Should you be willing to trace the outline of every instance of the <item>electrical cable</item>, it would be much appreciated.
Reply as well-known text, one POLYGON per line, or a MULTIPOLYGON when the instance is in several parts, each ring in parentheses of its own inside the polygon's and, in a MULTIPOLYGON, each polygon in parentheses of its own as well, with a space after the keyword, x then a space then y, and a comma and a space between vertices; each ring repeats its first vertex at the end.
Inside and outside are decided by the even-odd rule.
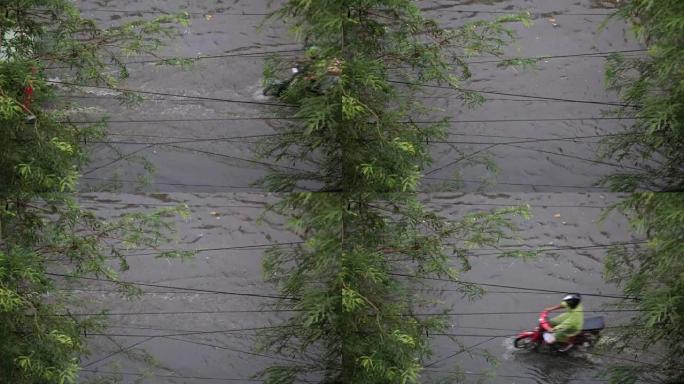
MULTIPOLYGON (((433 277, 410 275, 401 273, 393 272, 389 275, 411 278, 448 282, 458 284, 472 285, 489 287, 500 288, 506 288, 551 293, 562 294, 566 294, 566 291, 552 290, 548 289, 534 288, 488 283, 479 283, 462 280, 455 281, 455 280, 433 277)), ((629 299, 633 300, 637 298, 626 296, 612 295, 584 292, 576 292, 582 295, 592 297, 598 297, 622 299, 629 299)))
MULTIPOLYGON (((245 189, 254 190, 258 188, 249 186, 237 186, 225 185, 203 184, 172 183, 168 182, 154 182, 150 184, 157 185, 177 186, 184 187, 192 187, 215 188, 238 189, 245 189)), ((104 178, 94 177, 80 177, 80 179, 97 181, 110 182, 131 183, 138 184, 142 181, 139 180, 128 180, 124 179, 120 180, 104 178)))
MULTIPOLYGON (((254 52, 232 53, 226 53, 207 55, 201 55, 193 57, 169 57, 141 60, 130 61, 123 63, 123 65, 142 64, 150 64, 154 63, 159 64, 174 60, 190 60, 195 62, 201 60, 225 58, 235 57, 252 58, 275 54, 304 52, 304 49, 292 49, 254 52)), ((543 60, 579 57, 594 57, 603 58, 613 54, 647 52, 647 50, 641 49, 631 49, 627 50, 603 51, 573 54, 551 55, 532 57, 526 59, 543 60)), ((499 59, 476 61, 470 61, 465 64, 469 65, 473 64, 494 63, 507 61, 515 58, 499 58, 499 59)), ((44 69, 67 69, 72 68, 69 66, 58 66, 54 67, 48 67, 44 69)), ((118 66, 119 64, 114 63, 104 64, 110 66, 118 66)), ((471 57, 469 56, 462 56, 465 58, 471 57)), ((236 51, 236 48, 231 51, 236 51)))
MULTIPOLYGON (((514 9, 502 11, 481 10, 473 9, 461 9, 445 8, 441 6, 437 6, 435 7, 428 7, 419 9, 422 12, 426 12, 437 11, 441 14, 452 12, 457 13, 471 13, 494 14, 504 14, 511 15, 517 13, 529 13, 530 15, 543 16, 551 15, 558 16, 562 15, 573 16, 609 16, 613 13, 590 13, 582 12, 578 13, 574 12, 556 11, 544 11, 530 12, 529 10, 521 9, 514 9)), ((453 6, 457 6, 460 4, 456 4, 453 6)))
POLYGON ((489 91, 465 88, 453 88, 453 87, 419 83, 415 83, 397 80, 389 80, 389 82, 399 84, 429 88, 446 89, 454 91, 460 91, 507 96, 522 97, 526 97, 534 99, 556 101, 562 101, 572 103, 592 104, 636 108, 636 106, 614 102, 587 100, 570 99, 532 95, 520 94, 497 91, 489 91))
POLYGON ((587 162, 615 167, 620 168, 628 169, 638 171, 643 171, 643 169, 636 167, 616 163, 606 162, 598 160, 584 158, 579 156, 555 152, 543 150, 544 149, 531 148, 519 146, 512 144, 500 144, 505 146, 513 147, 526 150, 535 151, 541 153, 553 155, 570 158, 587 162))
MULTIPOLYGON (((245 139, 258 138, 280 136, 280 134, 259 134, 257 135, 235 136, 225 137, 203 138, 175 138, 165 137, 175 141, 149 142, 123 141, 107 141, 97 140, 87 142, 90 144, 117 144, 140 145, 150 144, 151 145, 158 145, 181 144, 205 142, 232 142, 230 141, 246 143, 255 143, 243 140, 245 139)), ((145 135, 134 135, 136 134, 130 136, 143 137, 148 137, 145 135)), ((124 134, 116 134, 114 135, 128 136, 124 134)), ((516 144, 516 141, 511 143, 516 144)), ((162 136, 156 136, 161 138, 162 136)))
MULTIPOLYGON (((566 185, 543 184, 537 183, 515 183, 511 182, 495 181, 494 185, 503 185, 522 186, 541 187, 558 188, 581 189, 585 189, 608 190, 608 187, 592 186, 566 185)), ((485 181, 482 180, 464 179, 454 179, 442 177, 438 177, 424 176, 423 179, 450 182, 457 182, 470 183, 481 184, 485 181)))
MULTIPOLYGON (((403 315, 406 316, 445 316, 449 317, 454 316, 461 316, 506 315, 529 315, 540 314, 540 309, 535 311, 511 311, 489 312, 432 312, 414 313, 403 315)), ((646 312, 646 310, 632 309, 633 310, 621 309, 605 309, 603 310, 584 310, 585 313, 625 313, 646 312)), ((584 296, 594 296, 605 297, 604 295, 588 294, 584 296)), ((559 293, 566 294, 566 291, 559 291, 559 293)))
MULTIPOLYGON (((118 354, 123 353, 137 346, 156 338, 164 338, 189 343, 201 345, 210 345, 208 344, 199 342, 180 339, 176 338, 178 336, 189 336, 203 334, 228 333, 234 330, 224 330, 226 331, 213 332, 190 332, 181 334, 159 335, 151 335, 104 334, 91 333, 90 336, 102 336, 125 337, 145 337, 145 339, 139 342, 133 344, 128 347, 113 352, 95 361, 88 363, 83 367, 88 367, 110 358, 118 354)), ((241 350, 223 346, 212 345, 213 347, 221 349, 230 350, 236 352, 256 356, 284 360, 292 362, 299 362, 299 361, 282 357, 262 354, 248 351, 241 350)), ((283 326, 278 326, 274 327, 265 327, 253 328, 253 330, 278 328, 283 326)), ((238 331, 247 330, 245 329, 239 329, 238 331)))
MULTIPOLYGON (((158 256, 162 255, 166 252, 171 252, 176 251, 198 253, 233 250, 258 249, 282 246, 291 246, 304 244, 304 241, 298 241, 294 242, 270 243, 226 247, 204 248, 183 250, 173 249, 159 249, 148 252, 135 253, 122 255, 124 257, 153 256, 158 256)), ((541 253, 545 252, 556 251, 581 250, 586 249, 607 248, 616 246, 635 245, 647 244, 647 241, 636 241, 632 242, 619 242, 604 244, 596 244, 581 246, 567 246, 548 248, 542 248, 546 245, 538 245, 539 249, 525 249, 522 251, 536 251, 541 253)), ((506 254, 506 250, 494 248, 495 252, 474 254, 473 257, 484 256, 499 255, 506 254)), ((509 246, 513 251, 520 250, 524 246, 511 245, 509 246)), ((492 248, 484 249, 470 248, 469 251, 484 251, 489 250, 492 248)), ((442 245, 446 247, 453 246, 457 246, 460 244, 452 243, 445 243, 442 245)), ((511 206, 502 203, 501 206, 511 206)), ((565 207, 579 207, 577 206, 562 206, 565 207)))
MULTIPOLYGON (((635 53, 648 52, 648 49, 629 49, 625 50, 606 51, 589 53, 570 54, 554 55, 550 55, 531 57, 519 57, 526 59, 543 60, 564 58, 581 57, 596 57, 603 58, 607 56, 615 54, 628 53, 635 53)), ((477 61, 473 61, 467 62, 468 65, 472 64, 476 64, 493 63, 504 62, 513 59, 520 59, 518 58, 502 58, 504 59, 487 60, 477 61)))
POLYGON ((142 147, 128 153, 122 155, 117 158, 110 161, 106 163, 82 172, 82 177, 80 178, 86 178, 84 177, 99 170, 105 168, 134 156, 139 153, 143 151, 153 147, 153 145, 146 145, 142 147))
MULTIPOLYGON (((178 315, 229 314, 233 313, 237 314, 252 313, 284 313, 301 312, 304 310, 297 310, 275 309, 271 310, 265 309, 259 309, 255 310, 203 310, 181 311, 136 312, 90 313, 79 313, 57 314, 49 315, 55 317, 93 317, 100 316, 104 317, 113 316, 155 316, 178 315)), ((408 313, 401 316, 467 316, 500 315, 525 315, 540 314, 538 309, 533 311, 510 311, 488 312, 451 312, 447 311, 441 312, 428 312, 408 313)), ((603 309, 601 310, 584 310, 585 313, 625 313, 646 312, 645 310, 631 309, 603 309)), ((591 294, 586 296, 595 296, 604 297, 604 295, 591 294)), ((219 333, 214 330, 207 333, 219 333)), ((144 335, 138 335, 138 337, 144 337, 144 335)), ((563 294, 568 293, 563 291, 563 294)), ((562 292, 560 291, 554 293, 562 292)))
POLYGON ((159 378, 172 379, 206 380, 223 381, 233 381, 256 382, 263 382, 265 381, 260 379, 246 378, 214 377, 196 376, 170 375, 161 374, 128 372, 106 371, 86 369, 80 369, 82 371, 99 374, 103 374, 117 376, 115 375, 130 376, 146 377, 150 376, 159 378))
POLYGON ((177 94, 162 92, 138 90, 123 88, 92 85, 83 84, 54 80, 46 80, 48 83, 65 85, 79 87, 102 89, 121 92, 125 93, 125 92, 141 94, 176 97, 186 99, 209 101, 214 101, 230 103, 248 104, 294 108, 295 106, 286 104, 267 102, 248 100, 240 100, 212 97, 196 96, 177 94))
POLYGON ((211 347, 217 349, 227 350, 254 356, 268 358, 278 360, 286 361, 301 364, 306 364, 306 362, 298 360, 283 357, 252 352, 233 348, 221 345, 214 344, 192 340, 180 339, 176 337, 170 336, 163 336, 163 338, 182 342, 192 344, 211 347))
MULTIPOLYGON (((231 250, 252 249, 268 248, 276 246, 290 246, 304 244, 304 241, 298 241, 294 242, 270 243, 236 246, 223 247, 207 248, 201 248, 193 250, 186 250, 195 253, 231 250)), ((166 249, 164 250, 155 250, 154 252, 140 253, 127 254, 122 256, 128 257, 131 256, 142 256, 159 255, 165 252, 177 251, 174 249, 166 249)))
POLYGON ((105 312, 58 314, 50 315, 57 317, 95 317, 100 316, 104 317, 119 316, 151 316, 174 315, 184 315, 207 314, 244 314, 253 313, 257 314, 264 313, 284 313, 299 312, 298 310, 276 309, 268 310, 270 309, 255 309, 251 310, 204 310, 182 311, 157 311, 135 312, 105 312))
MULTIPOLYGON (((182 183, 160 182, 151 182, 150 185, 157 185, 181 187, 204 188, 239 189, 257 190, 261 192, 270 192, 265 190, 260 190, 254 186, 237 186, 217 184, 198 184, 182 183)), ((523 183, 497 182, 496 184, 506 185, 539 187, 560 188, 585 189, 588 190, 606 190, 609 189, 605 187, 566 185, 560 185, 533 183, 523 183)), ((114 182, 134 184, 140 184, 141 180, 116 179, 112 179, 97 177, 82 177, 79 179, 107 182, 114 182)), ((437 180, 453 182, 454 181, 460 182, 482 184, 483 180, 472 180, 466 179, 460 180, 456 180, 440 177, 424 177, 424 179, 433 180, 437 180)), ((429 193, 430 191, 423 191, 429 193)))
POLYGON ((190 288, 148 283, 128 281, 119 280, 119 281, 104 280, 96 278, 77 276, 73 276, 65 274, 52 273, 48 272, 47 275, 58 277, 69 278, 92 281, 105 282, 120 284, 140 286, 157 288, 174 289, 182 291, 208 292, 213 293, 237 296, 251 297, 275 299, 290 300, 297 300, 299 299, 284 296, 268 295, 252 293, 235 292, 215 290, 190 288))
POLYGON ((538 149, 519 146, 513 144, 499 143, 493 143, 484 148, 472 152, 466 155, 464 155, 455 160, 449 162, 442 166, 435 168, 424 173, 424 176, 428 176, 442 170, 452 166, 464 160, 466 160, 491 149, 498 146, 503 145, 520 149, 535 151, 537 152, 565 157, 588 162, 620 168, 642 171, 642 169, 640 168, 620 164, 585 158, 578 156, 555 152, 538 149))
MULTIPOLYGON (((187 99, 233 103, 252 104, 270 106, 275 106, 293 108, 297 108, 294 105, 266 102, 247 100, 238 100, 210 97, 185 95, 151 91, 138 90, 91 85, 52 80, 47 80, 48 83, 59 84, 80 87, 102 89, 124 92, 162 96, 179 97, 177 98, 187 99)), ((388 82, 399 84, 432 88, 447 89, 454 91, 461 91, 519 97, 526 97, 541 100, 562 101, 576 103, 594 104, 635 108, 636 106, 614 102, 610 102, 586 100, 569 99, 531 95, 519 94, 496 91, 488 91, 463 88, 454 89, 453 87, 408 82, 396 80, 391 80, 388 82)))
POLYGON ((175 142, 166 142, 164 143, 151 144, 139 143, 139 145, 144 145, 143 147, 122 155, 104 164, 83 172, 82 175, 89 175, 99 170, 110 166, 119 162, 127 159, 143 151, 156 146, 163 146, 191 152, 195 152, 244 162, 258 165, 270 168, 279 168, 301 172, 305 172, 305 171, 297 168, 288 166, 275 164, 262 161, 254 160, 225 154, 198 149, 185 147, 173 144, 175 142))
POLYGON ((110 353, 96 360, 90 362, 80 367, 81 369, 89 367, 106 360, 119 354, 127 352, 138 346, 139 346, 155 338, 156 337, 150 337, 136 342, 124 348, 119 348, 119 350, 110 353))
MULTIPOLYGON (((423 12, 439 11, 441 14, 448 13, 504 14, 510 15, 517 13, 529 13, 530 15, 541 16, 551 15, 556 16, 609 16, 613 13, 600 13, 596 12, 590 13, 585 12, 545 11, 530 12, 529 10, 521 9, 514 9, 503 11, 498 11, 471 9, 454 9, 452 8, 446 9, 439 7, 435 8, 428 7, 419 9, 423 12)), ((178 12, 185 12, 191 15, 204 16, 208 15, 215 16, 225 15, 232 16, 269 16, 274 12, 227 12, 223 9, 209 10, 202 12, 183 9, 179 9, 178 12)), ((152 14, 173 15, 177 13, 171 11, 153 10, 111 9, 99 8, 85 8, 78 11, 83 12, 123 13, 140 14, 152 14)))
POLYGON ((160 145, 187 151, 195 152, 204 154, 236 160, 254 164, 264 166, 270 168, 280 168, 289 170, 294 171, 303 172, 307 171, 293 167, 254 160, 214 152, 191 148, 184 147, 172 144, 162 144, 160 145))
POLYGON ((219 330, 211 331, 189 331, 181 333, 163 334, 154 335, 148 334, 124 334, 102 333, 88 333, 87 336, 99 336, 122 337, 148 337, 152 336, 157 337, 172 337, 187 336, 198 335, 219 334, 223 334, 239 332, 246 331, 257 331, 261 330, 272 329, 285 328, 290 326, 265 326, 263 327, 242 328, 236 329, 219 330))
MULTIPOLYGON (((175 141, 142 142, 138 141, 105 141, 101 140, 93 141, 89 141, 90 144, 106 144, 145 145, 159 145, 180 144, 210 142, 239 142, 247 144, 252 144, 257 143, 243 140, 245 139, 282 136, 282 134, 273 133, 271 134, 265 134, 242 136, 216 137, 210 138, 173 138, 179 140, 175 141)), ((430 140, 429 144, 451 144, 474 145, 488 145, 492 144, 505 145, 524 144, 557 141, 568 141, 579 144, 594 143, 598 142, 594 142, 580 141, 585 139, 621 136, 625 134, 610 133, 612 134, 602 134, 579 136, 547 138, 520 138, 516 141, 498 142, 448 141, 450 140, 430 140)), ((468 137, 511 138, 508 136, 488 135, 474 134, 456 133, 452 135, 468 137)), ((148 137, 150 136, 133 134, 129 136, 140 137, 148 137)), ((128 136, 125 134, 114 134, 118 136, 128 136)), ((162 136, 151 136, 158 138, 162 138, 162 136)))
MULTIPOLYGON (((523 102, 530 103, 548 103, 550 102, 565 103, 570 101, 563 99, 553 100, 545 99, 541 100, 538 98, 527 99, 519 98, 499 98, 487 97, 482 101, 487 103, 497 101, 523 102)), ((79 95, 62 95, 61 98, 86 99, 91 100, 95 99, 118 100, 120 96, 109 95, 105 96, 79 95)), ((196 99, 187 97, 182 99, 162 97, 148 98, 142 97, 141 101, 154 101, 185 102, 192 102, 196 99)), ((436 96, 422 96, 421 100, 439 99, 454 100, 463 100, 463 97, 457 97, 442 95, 438 95, 436 96)), ((226 102, 222 99, 218 99, 214 100, 203 100, 201 101, 216 102, 226 102)), ((294 105, 280 105, 285 106, 296 108, 294 105)), ((532 98, 536 96, 528 96, 532 98)))
MULTIPOLYGON (((568 246, 551 248, 529 249, 524 251, 537 251, 541 253, 545 252, 554 251, 579 250, 587 249, 604 248, 608 248, 616 246, 632 245, 636 245, 647 244, 649 241, 637 241, 633 242, 618 242, 607 244, 599 244, 583 246, 568 246)), ((474 254, 473 257, 482 256, 498 255, 502 254, 507 251, 499 250, 493 253, 474 254)), ((519 248, 515 248, 515 246, 511 246, 513 250, 519 250, 519 248)), ((452 245, 456 245, 454 244, 445 244, 445 246, 452 245)), ((543 245, 539 246, 543 248, 543 245)))
MULTIPOLYGON (((132 206, 130 205, 145 207, 166 207, 173 208, 183 204, 187 205, 187 201, 180 201, 176 204, 156 203, 133 203, 121 201, 84 201, 80 202, 81 207, 91 204, 95 205, 90 208, 97 208, 103 205, 115 205, 132 206)), ((240 204, 232 205, 221 205, 217 206, 212 204, 207 205, 188 205, 188 207, 195 208, 255 208, 262 209, 267 207, 267 204, 259 205, 244 205, 240 204)))
MULTIPOLYGON (((303 48, 265 51, 234 53, 235 51, 239 51, 240 49, 231 49, 232 52, 208 55, 200 55, 193 57, 168 57, 140 60, 135 60, 124 62, 120 64, 116 63, 104 63, 105 66, 113 66, 139 64, 162 64, 176 60, 189 60, 194 62, 202 60, 224 58, 257 58, 274 54, 294 53, 303 52, 303 48)), ((65 69, 71 69, 73 66, 64 65, 62 66, 53 66, 45 67, 46 70, 65 69)))
MULTIPOLYGON (((96 124, 100 123, 113 124, 144 123, 183 122, 227 121, 260 120, 302 120, 301 118, 276 116, 246 116, 242 117, 200 118, 185 119, 181 118, 155 119, 135 119, 97 120, 78 120, 74 121, 64 120, 59 123, 84 124, 96 124)), ((613 120, 634 120, 637 118, 631 117, 577 117, 573 118, 547 118, 525 119, 485 119, 475 120, 471 119, 447 121, 449 123, 455 124, 464 123, 500 123, 523 122, 541 122, 558 121, 613 120)), ((445 120, 416 120, 414 121, 404 121, 400 123, 426 124, 432 124, 443 123, 445 120)))

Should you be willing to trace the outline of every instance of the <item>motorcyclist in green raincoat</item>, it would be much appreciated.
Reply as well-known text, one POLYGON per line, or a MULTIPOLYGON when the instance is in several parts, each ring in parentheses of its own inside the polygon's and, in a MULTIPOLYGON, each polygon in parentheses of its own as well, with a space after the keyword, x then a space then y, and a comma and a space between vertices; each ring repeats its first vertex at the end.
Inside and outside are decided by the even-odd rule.
POLYGON ((548 311, 564 308, 568 311, 549 320, 553 328, 553 333, 544 333, 544 339, 549 345, 557 342, 562 343, 567 343, 568 345, 562 348, 571 348, 572 344, 568 342, 570 338, 582 332, 584 320, 583 308, 581 304, 581 298, 579 294, 567 294, 562 300, 560 305, 552 307, 546 308, 548 311))

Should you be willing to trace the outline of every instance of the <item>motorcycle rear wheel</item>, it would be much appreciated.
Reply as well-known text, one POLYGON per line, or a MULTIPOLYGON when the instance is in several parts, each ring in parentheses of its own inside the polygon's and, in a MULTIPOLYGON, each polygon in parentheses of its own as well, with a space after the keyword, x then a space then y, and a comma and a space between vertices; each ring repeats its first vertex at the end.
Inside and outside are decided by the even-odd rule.
POLYGON ((538 342, 533 341, 531 337, 529 336, 520 336, 515 339, 513 343, 514 347, 518 349, 529 350, 536 350, 539 346, 538 342))
POLYGON ((585 335, 584 334, 584 339, 582 345, 583 347, 588 348, 593 348, 598 342, 600 338, 600 335, 596 333, 590 333, 585 335))

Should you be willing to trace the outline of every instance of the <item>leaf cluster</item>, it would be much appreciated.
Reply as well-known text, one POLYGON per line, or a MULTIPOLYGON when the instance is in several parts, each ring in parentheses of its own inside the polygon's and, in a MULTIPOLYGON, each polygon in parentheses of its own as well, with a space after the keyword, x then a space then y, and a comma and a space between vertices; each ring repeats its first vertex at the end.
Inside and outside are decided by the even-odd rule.
MULTIPOLYGON (((119 58, 123 55, 153 52, 172 32, 178 17, 166 17, 149 21, 136 21, 103 29, 90 20, 81 17, 70 0, 21 0, 16 1, 0 1, 0 197, 0 382, 23 384, 63 384, 77 382, 80 358, 87 353, 85 338, 88 333, 101 327, 97 318, 77 318, 69 316, 69 311, 81 304, 79 298, 59 290, 68 282, 54 279, 52 273, 80 276, 94 276, 117 283, 119 271, 128 269, 123 252, 136 247, 154 247, 170 239, 172 216, 187 214, 187 208, 182 207, 145 214, 137 213, 123 215, 116 220, 105 220, 79 206, 74 196, 82 167, 88 159, 84 144, 103 135, 103 124, 82 127, 69 124, 60 99, 62 90, 52 85, 50 68, 56 65, 64 67, 68 75, 75 79, 113 86, 128 74, 119 58), (119 69, 113 73, 105 68, 111 62, 120 64, 119 69)), ((119 284, 122 294, 135 294, 134 288, 119 284)))
MULTIPOLYGON (((423 170, 430 165, 429 142, 444 137, 448 121, 430 125, 412 123, 416 119, 435 110, 416 101, 417 88, 396 85, 395 80, 408 82, 433 81, 455 87, 471 75, 462 58, 477 54, 500 54, 503 47, 515 37, 505 23, 525 19, 517 16, 469 23, 454 29, 444 29, 422 15, 413 0, 289 0, 273 13, 290 24, 295 35, 306 42, 306 55, 293 63, 275 57, 265 70, 266 84, 286 84, 276 97, 292 107, 282 113, 293 118, 277 128, 279 135, 262 140, 259 150, 262 157, 288 162, 288 170, 272 172, 263 182, 269 190, 287 193, 270 211, 288 218, 288 227, 305 241, 301 246, 271 249, 264 262, 265 279, 277 284, 286 298, 278 306, 295 311, 284 326, 263 333, 260 347, 297 359, 298 363, 273 366, 262 373, 267 383, 287 384, 314 376, 322 383, 421 383, 422 367, 430 357, 429 334, 445 329, 446 319, 438 316, 427 318, 413 315, 417 309, 440 307, 440 297, 424 297, 414 292, 422 277, 437 276, 459 281, 461 270, 468 269, 468 248, 496 244, 516 229, 512 217, 526 214, 525 208, 473 214, 451 221, 425 209, 418 194, 423 170), (454 251, 462 264, 454 265, 444 244, 448 240, 459 244, 454 251), (286 80, 277 77, 295 65, 298 70, 286 80)), ((462 294, 476 297, 482 290, 473 284, 461 284, 462 294)))
POLYGON ((621 109, 618 114, 635 118, 635 123, 622 135, 616 135, 605 141, 602 150, 604 156, 639 161, 644 171, 609 175, 603 182, 613 190, 633 192, 628 199, 614 208, 626 214, 634 230, 648 239, 648 245, 641 249, 614 248, 605 263, 606 277, 622 286, 626 293, 638 300, 622 304, 636 306, 641 312, 631 320, 628 327, 621 328, 617 342, 619 349, 630 348, 657 355, 658 369, 648 369, 632 364, 622 364, 612 367, 609 376, 613 383, 634 382, 639 379, 661 382, 682 382, 684 378, 683 364, 684 326, 684 153, 684 33, 684 3, 676 0, 634 0, 625 3, 613 17, 622 18, 632 23, 634 33, 648 48, 647 57, 627 58, 616 55, 610 58, 605 77, 609 86, 619 91, 623 100, 632 107, 621 109))
POLYGON ((616 173, 603 181, 616 191, 632 191, 640 188, 652 190, 684 191, 684 84, 684 3, 676 0, 638 0, 628 2, 612 17, 621 17, 632 22, 634 34, 648 46, 647 57, 626 58, 620 55, 610 56, 606 71, 606 80, 609 87, 620 92, 622 100, 633 107, 625 108, 619 111, 620 115, 636 118, 635 123, 622 135, 615 136, 605 141, 602 151, 604 156, 619 159, 629 159, 642 162, 643 171, 635 173, 616 173))

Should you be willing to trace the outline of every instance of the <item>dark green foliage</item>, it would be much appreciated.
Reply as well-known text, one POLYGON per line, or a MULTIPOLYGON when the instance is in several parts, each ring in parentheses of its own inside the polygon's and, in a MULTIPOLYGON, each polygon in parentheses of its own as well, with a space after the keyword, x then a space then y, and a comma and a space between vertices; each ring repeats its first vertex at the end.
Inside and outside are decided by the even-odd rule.
POLYGON ((613 383, 623 383, 630 377, 635 380, 641 378, 655 380, 666 383, 681 383, 684 379, 684 296, 684 193, 650 192, 635 193, 617 207, 629 217, 633 228, 636 232, 647 236, 648 244, 641 249, 613 248, 605 262, 605 275, 608 280, 620 284, 628 296, 638 298, 637 302, 630 300, 620 304, 626 308, 635 308, 639 311, 630 321, 629 326, 621 327, 617 338, 611 346, 616 350, 637 350, 656 355, 658 364, 645 370, 642 364, 621 364, 611 368, 611 378, 613 383))
MULTIPOLYGON (((166 239, 170 228, 168 218, 186 210, 174 209, 147 214, 128 214, 114 221, 106 221, 79 207, 73 195, 78 181, 79 169, 87 159, 84 142, 102 136, 102 126, 79 127, 63 122, 68 117, 60 107, 60 91, 48 81, 48 67, 62 67, 73 79, 111 86, 128 74, 120 64, 117 76, 105 71, 106 62, 120 63, 117 57, 129 53, 145 53, 154 49, 173 29, 167 22, 181 20, 175 17, 126 24, 109 29, 98 28, 92 21, 81 18, 70 0, 2 0, 0 7, 0 382, 16 384, 75 383, 80 359, 86 351, 85 334, 100 327, 96 320, 68 317, 68 310, 79 305, 77 298, 57 289, 60 283, 50 273, 97 276, 110 281, 117 281, 117 270, 128 268, 122 253, 130 248, 155 246, 166 239)), ((130 287, 119 285, 123 293, 131 293, 130 287)))
MULTIPOLYGON (((302 171, 274 172, 263 181, 270 190, 288 193, 271 210, 289 218, 288 227, 306 242, 297 248, 277 248, 270 251, 264 263, 266 279, 278 284, 284 294, 295 299, 282 301, 281 307, 297 310, 285 326, 264 334, 261 347, 300 359, 301 365, 274 366, 262 373, 269 384, 283 384, 313 378, 322 383, 421 383, 422 367, 430 357, 429 334, 445 328, 445 318, 413 315, 419 309, 439 310, 440 299, 420 296, 415 289, 421 277, 440 276, 458 281, 460 271, 468 268, 467 258, 451 258, 466 255, 468 247, 494 246, 514 229, 510 216, 526 213, 524 208, 472 214, 453 222, 434 214, 420 202, 421 174, 431 161, 428 151, 430 140, 444 137, 447 123, 429 125, 413 124, 410 120, 433 111, 415 100, 416 89, 395 83, 394 79, 410 83, 432 81, 457 86, 470 75, 464 61, 470 54, 496 54, 513 36, 504 23, 525 17, 507 17, 491 22, 474 21, 452 30, 441 29, 434 21, 423 18, 412 0, 290 0, 274 14, 290 22, 296 35, 308 43, 308 50, 299 64, 300 72, 278 98, 295 107, 292 116, 298 119, 279 127, 279 135, 260 143, 262 156, 286 160, 302 171), (453 253, 447 252, 445 241, 457 244, 453 253)), ((273 76, 294 64, 275 59, 266 71, 268 85, 273 76)), ((477 286, 462 284, 462 293, 476 297, 481 292, 477 286)))
POLYGON ((607 70, 608 85, 620 91, 623 100, 637 108, 623 108, 619 114, 636 118, 634 125, 622 135, 613 137, 604 144, 604 156, 637 160, 643 164, 644 171, 636 173, 615 173, 604 181, 615 191, 632 191, 631 196, 616 207, 627 215, 635 231, 648 238, 648 245, 638 250, 619 248, 612 251, 606 263, 606 278, 622 285, 626 293, 639 299, 623 304, 641 310, 619 334, 616 344, 619 349, 635 349, 655 357, 658 365, 622 364, 613 366, 609 373, 613 383, 628 383, 640 379, 669 383, 684 383, 684 270, 684 2, 677 0, 630 0, 614 15, 632 22, 635 35, 648 46, 648 55, 642 58, 611 57, 607 70))
POLYGON ((606 72, 608 86, 619 91, 623 101, 637 108, 625 108, 619 112, 622 116, 636 117, 636 121, 624 135, 616 136, 605 143, 603 150, 605 155, 619 159, 625 158, 643 161, 645 170, 640 173, 617 173, 609 177, 605 182, 617 191, 631 191, 638 188, 661 191, 684 191, 684 91, 684 2, 677 0, 637 0, 627 2, 614 17, 622 17, 632 22, 634 32, 648 47, 647 57, 628 58, 617 55, 610 58, 606 72))

